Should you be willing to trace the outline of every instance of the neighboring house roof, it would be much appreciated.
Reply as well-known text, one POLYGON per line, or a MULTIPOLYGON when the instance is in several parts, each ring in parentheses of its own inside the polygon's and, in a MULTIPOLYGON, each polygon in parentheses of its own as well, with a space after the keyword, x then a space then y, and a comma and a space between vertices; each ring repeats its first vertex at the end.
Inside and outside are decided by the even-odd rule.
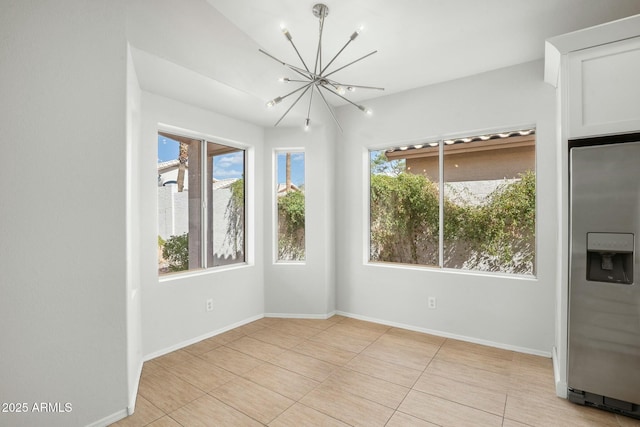
POLYGON ((213 180, 212 184, 211 189, 215 191, 216 190, 227 188, 231 186, 234 182, 238 181, 238 178, 227 178, 229 179, 217 180, 213 180))
MULTIPOLYGON (((177 168, 179 165, 179 160, 177 159, 167 161, 158 163, 157 166, 158 173, 163 173, 169 170, 177 168)), ((188 161, 186 165, 188 169, 188 161)))
MULTIPOLYGON (((446 153, 450 153, 454 151, 458 153, 477 151, 483 151, 488 149, 511 148, 519 146, 534 145, 534 139, 535 129, 526 129, 522 130, 500 133, 487 134, 455 139, 444 139, 446 153), (481 145, 469 144, 474 142, 483 142, 481 145)), ((437 156, 439 151, 439 141, 434 141, 430 142, 423 142, 416 144, 394 147, 385 151, 386 157, 390 160, 415 157, 420 157, 437 156)))

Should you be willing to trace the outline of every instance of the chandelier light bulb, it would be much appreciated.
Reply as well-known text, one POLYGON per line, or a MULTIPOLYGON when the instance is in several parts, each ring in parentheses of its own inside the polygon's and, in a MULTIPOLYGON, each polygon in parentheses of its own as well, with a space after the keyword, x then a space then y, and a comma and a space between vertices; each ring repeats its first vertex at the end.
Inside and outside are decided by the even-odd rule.
POLYGON ((282 101, 282 97, 278 97, 270 101, 266 103, 267 108, 271 108, 282 101))
POLYGON ((306 118, 304 128, 305 131, 308 131, 310 126, 310 119, 308 118, 306 118))
POLYGON ((281 29, 286 38, 290 41, 292 40, 292 37, 289 31, 286 27, 282 27, 281 25, 281 29))
POLYGON ((356 90, 355 87, 351 86, 347 87, 347 90, 350 92, 354 92, 356 90))
POLYGON ((277 80, 279 80, 279 82, 284 83, 288 82, 291 80, 287 77, 281 77, 277 80))
POLYGON ((344 95, 346 92, 345 88, 342 86, 337 86, 336 90, 340 95, 344 95))

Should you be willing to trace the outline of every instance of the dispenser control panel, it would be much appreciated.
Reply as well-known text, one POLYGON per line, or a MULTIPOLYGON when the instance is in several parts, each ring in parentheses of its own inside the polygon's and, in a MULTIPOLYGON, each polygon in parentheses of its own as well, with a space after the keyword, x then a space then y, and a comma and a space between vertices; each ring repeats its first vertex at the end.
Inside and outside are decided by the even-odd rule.
POLYGON ((592 251, 623 252, 634 252, 634 234, 630 233, 587 233, 587 250, 592 251))

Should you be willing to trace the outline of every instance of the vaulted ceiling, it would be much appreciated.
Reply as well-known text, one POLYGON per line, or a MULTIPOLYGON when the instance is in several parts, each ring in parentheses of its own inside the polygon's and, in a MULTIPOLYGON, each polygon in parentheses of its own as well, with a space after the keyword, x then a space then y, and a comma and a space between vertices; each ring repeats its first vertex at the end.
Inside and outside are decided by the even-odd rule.
MULTIPOLYGON (((325 0, 329 10, 324 26, 323 53, 326 62, 345 44, 355 29, 363 25, 363 32, 336 60, 335 69, 376 49, 375 54, 337 73, 335 78, 349 83, 385 87, 385 92, 358 90, 348 97, 361 103, 369 99, 542 58, 547 38, 640 13, 640 0, 325 0)), ((286 26, 305 61, 313 64, 318 42, 318 20, 311 12, 317 1, 285 0, 132 0, 128 15, 128 31, 138 78, 143 89, 260 125, 272 125, 277 117, 265 110, 265 102, 294 88, 278 84, 278 77, 296 77, 278 63, 258 52, 259 47, 288 63, 301 65, 294 50, 280 31, 281 24, 286 26)), ((299 105, 283 125, 300 122, 304 107, 299 105)), ((345 104, 336 97, 326 98, 337 106, 345 104)))

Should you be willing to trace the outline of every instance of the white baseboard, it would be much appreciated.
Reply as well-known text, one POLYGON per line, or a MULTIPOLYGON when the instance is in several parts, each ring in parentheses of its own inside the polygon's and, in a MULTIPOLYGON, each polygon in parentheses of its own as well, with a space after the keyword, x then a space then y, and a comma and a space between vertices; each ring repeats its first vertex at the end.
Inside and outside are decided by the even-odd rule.
POLYGON ((549 358, 553 357, 552 356, 551 352, 548 352, 496 342, 440 331, 394 322, 383 320, 341 311, 336 311, 336 314, 352 318, 399 328, 428 334, 482 345, 528 354, 549 358))
POLYGON ((304 314, 282 313, 265 313, 263 317, 270 318, 281 318, 304 319, 317 319, 324 320, 329 318, 336 314, 335 311, 325 314, 304 314))
POLYGON ((204 340, 244 325, 265 317, 265 316, 261 314, 259 315, 253 316, 235 323, 229 325, 217 330, 179 343, 143 356, 145 362, 156 358, 204 340))
POLYGON ((129 403, 127 408, 127 412, 129 416, 133 414, 135 410, 137 396, 143 365, 142 359, 137 370, 136 381, 134 386, 132 390, 130 390, 129 403))

